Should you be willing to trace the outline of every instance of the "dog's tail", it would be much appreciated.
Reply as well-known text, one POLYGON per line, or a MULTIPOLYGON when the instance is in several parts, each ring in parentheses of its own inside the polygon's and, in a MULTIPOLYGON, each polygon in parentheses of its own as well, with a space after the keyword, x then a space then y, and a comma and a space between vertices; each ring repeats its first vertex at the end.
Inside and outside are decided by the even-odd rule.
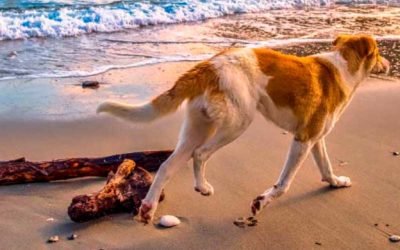
POLYGON ((153 99, 152 101, 141 105, 132 105, 115 102, 105 102, 100 105, 97 110, 97 113, 105 112, 126 120, 137 122, 149 122, 176 111, 185 99, 192 99, 202 94, 208 88, 217 86, 218 78, 213 67, 207 62, 202 62, 180 77, 172 88, 153 99))

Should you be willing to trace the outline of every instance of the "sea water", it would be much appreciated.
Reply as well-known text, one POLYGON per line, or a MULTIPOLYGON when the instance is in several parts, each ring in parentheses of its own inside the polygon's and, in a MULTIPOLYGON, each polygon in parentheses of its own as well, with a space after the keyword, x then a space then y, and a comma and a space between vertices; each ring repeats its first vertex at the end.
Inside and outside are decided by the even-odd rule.
POLYGON ((170 24, 198 22, 213 18, 237 14, 263 12, 279 9, 308 8, 327 8, 338 2, 357 3, 392 4, 400 3, 400 0, 383 0, 379 1, 353 0, 336 1, 332 0, 146 0, 40 0, 0 0, 0 81, 16 78, 86 76, 100 73, 113 68, 134 66, 163 61, 191 60, 185 55, 170 55, 166 58, 154 58, 135 56, 129 56, 132 52, 127 45, 110 43, 108 38, 118 37, 115 32, 128 32, 139 40, 143 38, 143 28, 150 26, 155 27, 170 24))

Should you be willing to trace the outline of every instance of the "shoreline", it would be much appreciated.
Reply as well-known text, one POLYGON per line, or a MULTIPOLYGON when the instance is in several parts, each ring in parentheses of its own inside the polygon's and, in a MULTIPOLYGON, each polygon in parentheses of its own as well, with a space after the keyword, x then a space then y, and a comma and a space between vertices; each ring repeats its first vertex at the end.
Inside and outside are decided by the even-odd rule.
MULTIPOLYGON (((3 120, 11 119, 18 120, 61 120, 65 121, 72 120, 78 120, 87 117, 96 117, 95 111, 98 105, 105 100, 114 100, 133 104, 147 101, 172 87, 178 77, 196 64, 198 62, 179 62, 177 63, 165 63, 135 68, 112 70, 106 73, 89 77, 83 77, 56 79, 13 80, 6 84, 0 85, 0 118, 3 120), (81 83, 88 80, 101 82, 99 89, 82 88, 81 83), (141 76, 140 80, 132 76, 141 76)), ((390 76, 376 76, 372 75, 360 86, 360 91, 369 88, 374 88, 372 82, 377 81, 382 85, 390 87, 394 85, 400 85, 400 79, 390 76)), ((297 46, 292 49, 303 52, 304 46, 297 46)), ((395 65, 400 69, 400 64, 395 65)))

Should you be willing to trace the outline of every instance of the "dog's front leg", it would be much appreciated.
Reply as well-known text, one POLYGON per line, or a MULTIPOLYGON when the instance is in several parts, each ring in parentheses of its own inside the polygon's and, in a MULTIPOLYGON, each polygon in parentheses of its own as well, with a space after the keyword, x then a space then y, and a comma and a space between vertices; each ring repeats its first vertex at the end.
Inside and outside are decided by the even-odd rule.
POLYGON ((322 180, 327 182, 333 187, 347 187, 351 186, 351 181, 349 177, 343 176, 338 176, 334 175, 327 151, 324 137, 318 141, 315 144, 312 149, 312 153, 314 160, 320 171, 321 172, 322 180))
POLYGON ((298 141, 294 139, 291 146, 286 162, 277 182, 277 184, 270 188, 253 200, 251 206, 251 210, 254 215, 258 214, 262 209, 264 207, 283 194, 288 190, 297 172, 303 163, 311 149, 314 144, 310 141, 304 142, 298 141))

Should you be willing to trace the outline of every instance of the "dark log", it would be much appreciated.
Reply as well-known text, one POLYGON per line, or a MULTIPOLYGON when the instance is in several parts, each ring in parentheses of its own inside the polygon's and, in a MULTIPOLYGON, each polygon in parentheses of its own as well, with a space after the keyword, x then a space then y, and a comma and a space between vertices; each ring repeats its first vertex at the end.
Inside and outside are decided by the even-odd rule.
POLYGON ((97 158, 75 158, 42 162, 30 162, 22 158, 10 161, 0 162, 0 185, 16 184, 38 182, 46 182, 80 177, 93 176, 106 177, 110 171, 115 172, 124 159, 130 159, 136 162, 137 165, 151 172, 153 171, 157 171, 163 161, 164 162, 173 151, 167 150, 165 151, 149 151, 129 153, 97 158))
MULTIPOLYGON (((84 222, 114 213, 123 212, 129 212, 137 215, 141 204, 141 200, 145 197, 151 184, 153 179, 150 173, 140 167, 135 167, 134 161, 130 160, 125 160, 119 167, 114 175, 111 171, 105 186, 98 192, 87 195, 81 195, 74 197, 68 209, 68 214, 71 219, 76 222, 84 222)), ((164 192, 161 197, 160 202, 164 197, 164 192)))
POLYGON ((100 87, 100 83, 97 81, 84 81, 81 86, 83 87, 81 88, 90 88, 95 89, 100 87))

